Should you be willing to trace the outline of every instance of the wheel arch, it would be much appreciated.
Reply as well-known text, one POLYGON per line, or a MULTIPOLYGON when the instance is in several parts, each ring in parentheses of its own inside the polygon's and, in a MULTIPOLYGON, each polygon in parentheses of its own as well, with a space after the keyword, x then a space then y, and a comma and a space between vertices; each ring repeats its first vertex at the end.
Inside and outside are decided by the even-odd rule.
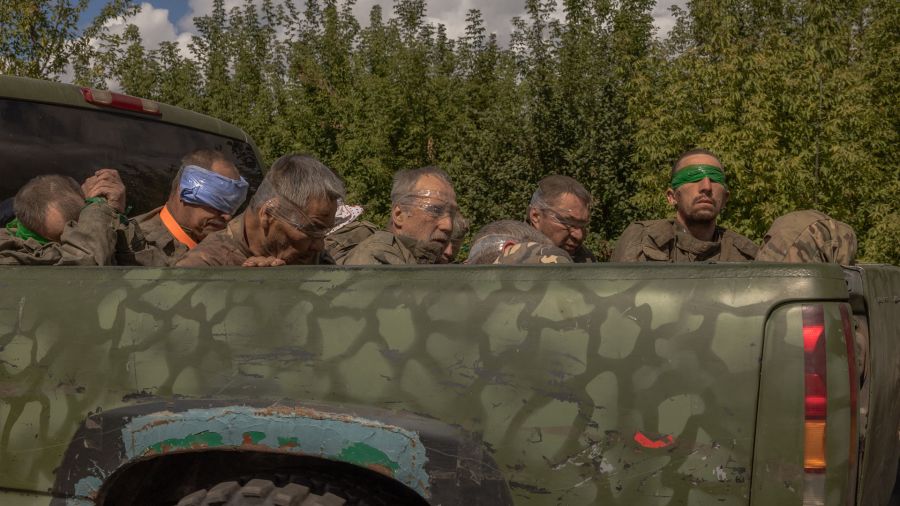
POLYGON ((55 503, 71 503, 70 499, 94 502, 109 491, 118 478, 163 461, 161 457, 187 458, 182 455, 227 455, 235 462, 264 458, 311 462, 333 462, 346 466, 341 469, 368 471, 397 482, 431 503, 468 502, 475 504, 511 504, 508 486, 479 437, 438 421, 410 414, 364 407, 333 405, 219 401, 177 400, 141 403, 90 415, 81 425, 66 452, 62 464, 56 471, 53 495, 61 499, 55 503))

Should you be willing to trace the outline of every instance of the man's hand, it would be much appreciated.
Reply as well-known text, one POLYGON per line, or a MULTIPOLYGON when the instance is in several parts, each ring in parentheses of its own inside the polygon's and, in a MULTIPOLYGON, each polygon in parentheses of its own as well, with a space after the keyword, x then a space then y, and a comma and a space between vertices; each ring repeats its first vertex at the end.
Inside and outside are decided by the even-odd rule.
POLYGON ((242 267, 269 267, 280 266, 285 265, 285 261, 275 257, 271 257, 255 256, 249 258, 243 262, 242 267))
POLYGON ((87 178, 82 185, 82 190, 86 198, 100 197, 104 197, 109 205, 115 209, 120 213, 124 213, 126 201, 125 187, 117 171, 113 169, 99 169, 94 175, 87 178))

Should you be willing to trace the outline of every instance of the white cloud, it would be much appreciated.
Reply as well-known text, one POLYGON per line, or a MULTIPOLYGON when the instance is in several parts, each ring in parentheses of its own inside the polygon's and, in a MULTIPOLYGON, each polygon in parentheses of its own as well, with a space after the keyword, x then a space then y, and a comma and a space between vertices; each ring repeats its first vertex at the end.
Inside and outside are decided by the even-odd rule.
POLYGON ((133 24, 138 27, 142 40, 142 45, 148 49, 156 49, 161 42, 170 41, 177 42, 183 55, 188 55, 187 46, 191 39, 191 34, 183 31, 176 31, 175 25, 168 20, 169 13, 168 9, 158 8, 147 2, 143 2, 137 14, 128 18, 118 18, 107 23, 108 30, 114 34, 123 34, 128 24, 133 24))

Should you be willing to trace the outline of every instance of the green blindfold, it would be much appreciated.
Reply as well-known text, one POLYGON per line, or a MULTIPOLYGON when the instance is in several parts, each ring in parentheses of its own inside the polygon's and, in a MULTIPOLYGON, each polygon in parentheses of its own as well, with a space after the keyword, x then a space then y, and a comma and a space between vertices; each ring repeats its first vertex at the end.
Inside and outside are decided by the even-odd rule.
POLYGON ((13 235, 24 240, 33 239, 42 245, 48 243, 50 241, 37 233, 29 229, 17 218, 6 224, 6 229, 13 235))
POLYGON ((670 185, 671 189, 676 189, 686 183, 692 183, 701 181, 706 178, 709 178, 711 182, 718 183, 726 187, 724 172, 720 168, 715 166, 703 164, 695 164, 684 167, 673 175, 670 185))

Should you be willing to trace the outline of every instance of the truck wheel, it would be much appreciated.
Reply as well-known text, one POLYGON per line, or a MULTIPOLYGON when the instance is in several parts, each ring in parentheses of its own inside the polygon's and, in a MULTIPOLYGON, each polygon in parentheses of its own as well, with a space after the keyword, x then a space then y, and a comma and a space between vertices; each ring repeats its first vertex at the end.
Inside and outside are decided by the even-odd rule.
POLYGON ((283 487, 277 487, 271 480, 253 479, 242 487, 237 481, 222 482, 207 490, 200 490, 186 496, 178 502, 176 506, 344 506, 346 500, 331 493, 321 495, 311 494, 309 488, 295 483, 290 483, 283 487))

